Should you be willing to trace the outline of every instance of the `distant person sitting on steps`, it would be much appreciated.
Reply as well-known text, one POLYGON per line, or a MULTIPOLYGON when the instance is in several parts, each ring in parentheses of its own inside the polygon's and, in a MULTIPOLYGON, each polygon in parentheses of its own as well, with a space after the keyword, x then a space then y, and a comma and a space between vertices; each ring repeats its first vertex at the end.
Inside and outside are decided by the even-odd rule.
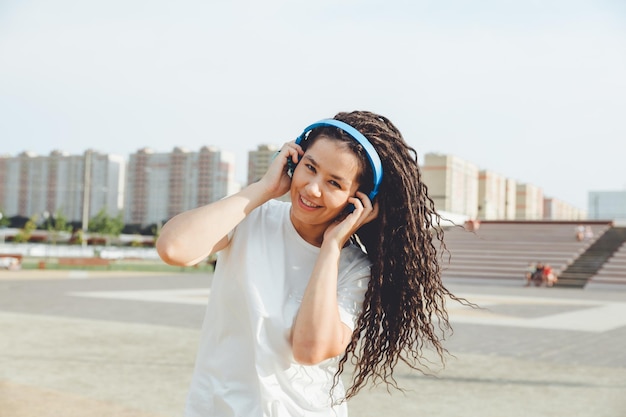
POLYGON ((544 264, 541 262, 537 262, 536 266, 535 271, 532 275, 531 280, 534 285, 539 287, 543 285, 545 281, 544 274, 544 264))
POLYGON ((543 280, 546 285, 546 286, 551 287, 556 283, 558 279, 550 265, 546 264, 543 269, 543 280))
POLYGON ((531 262, 529 262, 527 268, 526 266, 525 275, 525 286, 530 286, 531 284, 533 275, 536 269, 536 267, 535 263, 531 262))
POLYGON ((575 230, 576 230, 576 240, 579 241, 583 241, 585 236, 585 227, 582 225, 578 225, 575 230))

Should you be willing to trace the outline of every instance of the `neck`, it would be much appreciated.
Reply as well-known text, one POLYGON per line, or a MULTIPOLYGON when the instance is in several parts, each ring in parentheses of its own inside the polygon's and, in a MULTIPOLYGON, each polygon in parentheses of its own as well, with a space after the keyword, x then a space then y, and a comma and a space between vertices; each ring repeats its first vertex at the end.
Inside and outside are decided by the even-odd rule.
POLYGON ((303 239, 308 243, 312 245, 317 247, 321 247, 323 241, 324 233, 328 225, 316 225, 306 224, 302 222, 297 221, 290 215, 290 220, 296 231, 300 236, 303 239))

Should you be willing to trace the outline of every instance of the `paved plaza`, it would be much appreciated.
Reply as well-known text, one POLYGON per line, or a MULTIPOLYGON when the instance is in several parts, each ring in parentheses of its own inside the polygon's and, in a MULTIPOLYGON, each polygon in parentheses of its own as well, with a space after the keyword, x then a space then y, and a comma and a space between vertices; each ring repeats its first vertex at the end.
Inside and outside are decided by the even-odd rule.
MULTIPOLYGON (((0 417, 181 417, 190 378, 206 301, 210 294, 210 275, 189 273, 175 275, 114 272, 54 271, 0 271, 0 417)), ((435 362, 431 365, 432 375, 425 375, 398 366, 396 378, 404 393, 380 387, 363 391, 348 404, 352 417, 384 416, 473 417, 540 417, 545 416, 626 417, 626 292, 545 288, 479 285, 456 281, 448 284, 454 293, 480 305, 480 310, 450 303, 448 307, 454 332, 445 343, 451 354, 443 368, 435 362)))

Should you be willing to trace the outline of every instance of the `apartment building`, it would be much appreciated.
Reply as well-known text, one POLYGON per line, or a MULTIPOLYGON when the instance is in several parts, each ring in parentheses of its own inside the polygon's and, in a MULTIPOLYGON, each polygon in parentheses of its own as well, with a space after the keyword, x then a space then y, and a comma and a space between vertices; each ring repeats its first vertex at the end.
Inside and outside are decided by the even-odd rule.
POLYGON ((544 198, 542 189, 532 184, 517 184, 516 189, 516 220, 543 220, 543 200, 544 198))
POLYGON ((508 177, 505 182, 505 215, 504 220, 515 220, 516 212, 516 201, 517 185, 517 181, 508 177))
POLYGON ((587 214, 584 210, 576 208, 565 202, 556 198, 546 197, 543 201, 544 208, 543 209, 543 218, 546 220, 582 220, 587 218, 587 214))
MULTIPOLYGON (((248 174, 247 176, 248 184, 258 181, 266 172, 280 147, 275 145, 263 144, 258 146, 256 150, 248 152, 248 174)), ((277 198, 277 200, 285 201, 289 202, 291 199, 289 191, 282 196, 277 198)))
POLYGON ((626 191, 613 190, 615 191, 590 191, 588 194, 588 211, 590 219, 599 220, 603 220, 612 219, 620 222, 620 224, 626 222, 626 191))
POLYGON ((473 219, 477 218, 478 210, 478 166, 455 156, 432 153, 425 154, 424 163, 422 167, 423 181, 428 186, 429 194, 435 203, 437 210, 452 213, 465 215, 473 219))
POLYGON ((452 213, 472 219, 485 220, 515 220, 519 221, 532 220, 581 220, 586 218, 586 212, 557 199, 545 198, 542 189, 531 184, 519 183, 512 179, 488 170, 480 170, 473 164, 451 155, 427 153, 422 166, 423 180, 428 187, 430 195, 438 211, 452 213))
POLYGON ((195 153, 176 146, 170 153, 156 153, 146 147, 129 156, 126 186, 124 217, 125 223, 132 224, 146 225, 165 222, 178 213, 213 202, 238 191, 239 187, 235 180, 234 154, 205 146, 195 153))
MULTIPOLYGON (((0 156, 0 212, 7 217, 18 215, 29 217, 51 215, 59 211, 70 221, 84 221, 93 217, 104 207, 111 216, 123 212, 125 223, 145 225, 163 222, 181 212, 211 202, 238 191, 239 186, 234 179, 234 154, 209 147, 203 147, 197 152, 191 152, 178 147, 167 153, 156 153, 146 147, 129 156, 128 166, 123 156, 99 153, 90 149, 81 155, 72 155, 56 150, 44 157, 26 151, 16 156, 0 156)), ((422 166, 423 178, 439 211, 482 220, 578 220, 586 218, 586 213, 557 199, 545 198, 540 188, 527 184, 519 184, 514 180, 487 170, 479 170, 475 165, 454 156, 428 153, 422 166)), ((592 218, 626 218, 622 208, 626 206, 624 192, 594 192, 589 194, 589 210, 592 218)), ((267 170, 279 147, 263 143, 248 153, 247 183, 258 181, 267 170)), ((289 200, 288 193, 280 199, 289 200)))
POLYGON ((85 218, 93 217, 100 209, 105 208, 110 215, 117 215, 123 204, 123 190, 125 170, 125 161, 122 156, 100 153, 89 149, 82 155, 72 155, 56 150, 45 156, 40 156, 30 152, 23 152, 16 156, 0 156, 0 208, 5 216, 9 217, 18 215, 26 217, 52 215, 59 212, 70 221, 80 221, 85 218))
POLYGON ((487 170, 480 170, 478 177, 478 203, 477 218, 480 220, 501 220, 507 218, 507 178, 495 172, 487 170))
POLYGON ((260 144, 255 151, 248 151, 248 161, 247 184, 251 184, 261 179, 266 172, 274 157, 279 148, 277 145, 267 144, 260 144))

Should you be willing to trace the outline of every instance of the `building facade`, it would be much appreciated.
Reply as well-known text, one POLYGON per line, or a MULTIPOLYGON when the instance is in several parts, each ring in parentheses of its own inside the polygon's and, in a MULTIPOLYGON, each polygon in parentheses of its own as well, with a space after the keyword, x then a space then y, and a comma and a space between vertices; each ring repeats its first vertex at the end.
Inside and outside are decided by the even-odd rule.
MULTIPOLYGON (((248 167, 247 184, 253 183, 261 179, 266 172, 275 157, 279 147, 275 145, 267 144, 263 144, 258 146, 256 150, 248 152, 248 167)), ((283 201, 291 201, 289 191, 282 196, 276 199, 283 201)))
POLYGON ((93 216, 103 208, 111 215, 117 215, 123 207, 123 190, 125 171, 125 159, 119 155, 105 154, 89 150, 82 155, 71 155, 58 151, 53 151, 47 156, 41 156, 28 152, 24 152, 15 157, 6 156, 0 157, 0 209, 6 217, 16 216, 39 217, 60 213, 70 221, 80 221, 93 216))
POLYGON ((494 172, 486 170, 480 170, 478 178, 478 211, 477 218, 480 220, 498 220, 505 219, 507 215, 507 179, 503 176, 494 172))
POLYGON ((270 144, 260 144, 255 151, 248 151, 248 160, 247 183, 248 184, 254 183, 261 179, 266 172, 274 157, 279 148, 278 146, 270 144))
POLYGON ((587 215, 585 211, 574 207, 571 205, 561 200, 554 198, 544 198, 543 202, 544 206, 543 213, 543 218, 546 220, 583 220, 587 218, 587 215))
POLYGON ((234 154, 207 147, 201 148, 199 152, 190 152, 178 147, 168 153, 156 153, 146 147, 129 156, 128 164, 124 216, 125 223, 130 224, 146 225, 162 223, 181 212, 213 202, 238 191, 239 187, 234 178, 234 154))
MULTIPOLYGON (((82 221, 83 225, 103 208, 112 216, 123 213, 125 223, 145 226, 164 222, 180 212, 212 202, 238 191, 240 187, 234 179, 234 154, 205 146, 195 153, 176 147, 170 153, 156 153, 148 149, 142 149, 129 156, 128 165, 122 156, 101 153, 90 150, 81 155, 70 155, 57 150, 44 157, 26 151, 16 156, 0 156, 0 212, 5 218, 18 215, 27 217, 53 215, 59 212, 70 221, 82 221)), ((423 178, 438 211, 471 219, 488 220, 579 220, 587 218, 587 213, 557 199, 544 197, 541 189, 529 184, 519 184, 514 180, 487 170, 479 170, 477 166, 454 156, 428 153, 422 165, 423 178)), ((589 218, 602 220, 626 219, 626 192, 589 192, 589 218)), ((248 153, 247 184, 257 181, 265 174, 279 147, 273 145, 263 144, 248 153)), ((280 199, 290 200, 288 193, 280 199)))
POLYGON ((430 196, 435 203, 437 210, 458 214, 463 214, 475 220, 478 213, 478 167, 475 165, 455 156, 432 153, 427 153, 422 168, 424 182, 428 188, 430 196))
POLYGON ((516 220, 543 220, 543 190, 535 185, 522 183, 517 185, 516 190, 516 220))
POLYGON ((515 180, 488 170, 478 170, 477 166, 454 156, 431 153, 427 153, 422 166, 423 179, 438 210, 465 216, 470 219, 487 220, 534 220, 581 220, 586 218, 586 212, 566 203, 552 198, 545 198, 541 188, 530 184, 519 183, 515 180))
POLYGON ((621 223, 626 222, 626 191, 592 191, 588 193, 588 218, 595 220, 615 220, 621 223))
POLYGON ((516 212, 516 208, 517 182, 515 179, 507 178, 505 182, 505 215, 504 220, 515 220, 516 212))

